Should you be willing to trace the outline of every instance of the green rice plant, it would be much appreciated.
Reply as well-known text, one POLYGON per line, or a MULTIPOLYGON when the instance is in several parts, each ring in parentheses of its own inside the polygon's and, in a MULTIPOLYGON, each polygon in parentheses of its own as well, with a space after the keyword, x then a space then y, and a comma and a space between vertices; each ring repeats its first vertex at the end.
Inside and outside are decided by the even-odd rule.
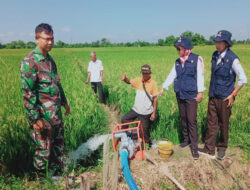
MULTIPOLYGON (((71 108, 71 116, 64 117, 65 129, 65 152, 73 150, 78 146, 96 133, 107 133, 107 117, 100 105, 90 86, 83 84, 87 76, 87 69, 90 58, 90 51, 97 51, 97 58, 103 61, 104 69, 104 90, 107 104, 114 104, 117 108, 121 110, 122 115, 131 109, 134 103, 135 91, 132 87, 119 80, 124 72, 130 78, 141 76, 140 69, 143 64, 150 64, 152 68, 152 76, 156 81, 160 90, 162 84, 171 70, 178 55, 174 47, 115 47, 109 48, 53 49, 51 53, 57 64, 58 70, 62 84, 71 108)), ((33 145, 29 133, 29 128, 25 114, 20 86, 20 75, 19 66, 21 59, 31 50, 8 50, 2 49, 0 52, 0 121, 0 162, 7 166, 12 171, 19 171, 27 169, 31 167, 30 165, 33 152, 33 145)), ((152 137, 156 139, 167 138, 176 143, 180 143, 181 137, 181 128, 177 103, 173 87, 171 87, 159 99, 157 118, 152 127, 152 137)), ((241 89, 232 108, 232 115, 230 119, 230 133, 229 146, 239 146, 245 149, 249 158, 250 152, 249 144, 250 130, 250 106, 249 83, 241 89)), ((203 96, 203 101, 199 104, 198 111, 198 126, 200 143, 207 129, 206 119, 208 99, 208 92, 211 69, 211 55, 215 49, 214 46, 198 46, 193 49, 193 52, 199 54, 203 57, 205 64, 205 84, 206 90, 203 96)), ((236 45, 231 48, 239 56, 244 69, 249 80, 250 77, 250 67, 248 63, 250 62, 250 45, 236 45)))
MULTIPOLYGON (((140 67, 144 64, 150 64, 152 68, 152 76, 156 81, 160 90, 162 84, 171 70, 178 55, 174 47, 133 47, 127 48, 117 47, 115 48, 87 48, 79 50, 72 50, 72 54, 84 62, 89 59, 89 53, 93 50, 97 52, 97 57, 103 61, 104 69, 104 85, 105 93, 108 94, 107 101, 108 104, 115 104, 117 108, 121 109, 121 113, 124 114, 132 108, 134 101, 135 91, 132 87, 119 80, 123 73, 126 73, 129 78, 141 76, 140 67)), ((180 143, 181 137, 181 127, 177 103, 173 87, 170 87, 169 91, 165 91, 163 96, 159 98, 158 111, 158 116, 152 127, 152 137, 158 139, 163 138, 167 138, 176 143, 180 143)), ((250 154, 249 145, 249 137, 250 123, 249 118, 250 108, 249 103, 250 97, 248 93, 249 89, 249 83, 240 91, 232 108, 232 115, 230 119, 230 135, 229 144, 232 146, 238 146, 243 147, 250 154)), ((206 119, 208 99, 208 93, 211 71, 211 56, 216 47, 212 46, 196 46, 192 51, 202 56, 205 63, 205 84, 206 90, 203 95, 203 100, 198 107, 198 120, 197 120, 200 142, 202 142, 207 128, 207 123, 206 119)), ((248 78, 250 75, 249 68, 250 54, 248 53, 250 49, 250 45, 238 45, 231 48, 239 56, 244 69, 248 78)), ((88 61, 85 64, 85 68, 87 68, 88 61)))
MULTIPOLYGON (((23 98, 21 93, 20 76, 20 71, 19 67, 21 59, 31 50, 1 50, 0 55, 0 62, 1 66, 0 75, 0 89, 1 87, 0 96, 0 163, 7 167, 9 172, 17 173, 22 173, 22 171, 32 168, 33 143, 30 137, 30 128, 27 121, 23 104, 23 98)), ((57 64, 59 73, 71 110, 71 114, 67 117, 64 118, 65 134, 65 152, 75 150, 78 146, 96 133, 106 133, 107 129, 107 117, 98 102, 89 86, 83 84, 81 76, 83 76, 74 59, 67 51, 55 49, 57 50, 51 52, 52 55, 57 64)))

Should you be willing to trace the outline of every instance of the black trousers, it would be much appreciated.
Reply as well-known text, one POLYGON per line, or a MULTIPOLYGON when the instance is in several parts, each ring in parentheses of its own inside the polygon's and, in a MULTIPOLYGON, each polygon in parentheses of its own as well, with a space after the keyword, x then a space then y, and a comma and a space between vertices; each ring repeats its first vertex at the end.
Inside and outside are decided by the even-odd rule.
MULTIPOLYGON (((141 115, 137 113, 132 109, 130 111, 123 116, 121 122, 124 123, 131 122, 135 120, 136 119, 140 120, 141 121, 143 130, 146 143, 152 144, 151 143, 150 133, 150 129, 151 119, 150 121, 151 114, 147 115, 141 115)), ((123 129, 128 128, 128 126, 123 126, 123 129)))
POLYGON ((100 103, 104 103, 103 90, 103 86, 101 82, 91 82, 91 86, 95 93, 97 93, 97 89, 98 87, 99 97, 99 101, 100 103))
POLYGON ((177 99, 179 110, 182 126, 182 133, 184 138, 184 142, 190 142, 191 144, 191 148, 197 150, 198 148, 198 140, 197 121, 197 103, 195 99, 181 99, 177 98, 177 99))

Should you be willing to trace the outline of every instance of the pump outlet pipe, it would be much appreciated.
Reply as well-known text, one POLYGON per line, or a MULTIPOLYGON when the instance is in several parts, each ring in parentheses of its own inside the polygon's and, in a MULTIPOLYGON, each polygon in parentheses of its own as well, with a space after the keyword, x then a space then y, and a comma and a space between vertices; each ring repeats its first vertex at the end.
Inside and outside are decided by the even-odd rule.
POLYGON ((122 149, 124 150, 121 150, 120 155, 122 170, 123 170, 123 174, 128 185, 130 189, 131 190, 139 190, 139 189, 136 184, 134 179, 129 168, 128 157, 128 153, 126 149, 122 149))

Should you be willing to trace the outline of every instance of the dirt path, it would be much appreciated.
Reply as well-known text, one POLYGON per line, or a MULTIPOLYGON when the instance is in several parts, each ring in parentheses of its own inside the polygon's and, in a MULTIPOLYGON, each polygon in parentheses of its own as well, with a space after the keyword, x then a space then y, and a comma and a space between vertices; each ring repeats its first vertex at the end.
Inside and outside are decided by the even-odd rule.
MULTIPOLYGON (((142 189, 151 190, 178 189, 163 173, 167 170, 179 183, 187 189, 209 189, 213 190, 230 189, 238 189, 237 185, 232 178, 227 172, 223 171, 210 159, 201 155, 199 160, 194 161, 191 155, 189 148, 182 149, 177 145, 174 146, 174 154, 168 159, 160 159, 157 149, 151 149, 146 152, 158 164, 156 166, 145 160, 131 160, 130 165, 131 172, 139 188, 142 189)), ((250 167, 244 155, 243 151, 239 148, 229 148, 226 155, 233 155, 223 161, 219 161, 222 165, 226 167, 229 173, 237 179, 243 189, 250 189, 250 167)), ((109 126, 111 132, 118 122, 120 122, 120 113, 111 106, 109 107, 104 105, 103 108, 107 114, 109 119, 109 126)), ((82 174, 84 176, 89 176, 92 188, 98 187, 102 190, 102 172, 97 172, 89 171, 82 174)), ((122 170, 119 163, 118 175, 119 177, 118 190, 127 190, 129 189, 123 176, 122 175, 122 170)), ((112 163, 111 158, 109 163, 112 163)))
POLYGON ((102 105, 102 107, 107 114, 109 122, 108 127, 109 125, 110 132, 112 132, 112 131, 116 125, 116 124, 120 123, 121 117, 120 111, 114 108, 116 107, 112 105, 108 106, 106 105, 102 105))
MULTIPOLYGON (((102 190, 102 170, 100 171, 95 171, 91 170, 83 173, 78 176, 75 181, 75 184, 80 184, 81 182, 81 176, 85 177, 84 178, 84 179, 88 178, 90 181, 91 185, 91 189, 99 189, 99 186, 102 190)), ((101 106, 106 113, 108 117, 108 125, 111 133, 114 128, 115 128, 116 124, 120 123, 121 116, 119 110, 115 109, 115 106, 111 105, 110 106, 104 105, 102 104, 101 106)), ((119 172, 120 176, 122 174, 121 171, 119 172)))
MULTIPOLYGON (((176 189, 175 185, 167 179, 167 177, 162 174, 165 171, 161 171, 167 169, 177 180, 183 186, 187 189, 209 189, 213 190, 228 189, 238 189, 238 187, 231 177, 227 172, 223 171, 210 159, 202 155, 201 155, 199 160, 194 161, 191 155, 189 148, 181 149, 177 144, 174 149, 174 154, 168 159, 162 159, 159 157, 157 149, 151 149, 147 151, 151 156, 158 164, 158 166, 155 166, 146 161, 135 160, 130 163, 131 171, 135 180, 140 187, 140 189, 176 189)), ((250 167, 249 165, 243 156, 242 150, 239 148, 229 148, 227 152, 228 155, 232 155, 223 161, 219 161, 222 165, 226 167, 229 173, 233 175, 239 182, 243 189, 250 189, 250 167)))

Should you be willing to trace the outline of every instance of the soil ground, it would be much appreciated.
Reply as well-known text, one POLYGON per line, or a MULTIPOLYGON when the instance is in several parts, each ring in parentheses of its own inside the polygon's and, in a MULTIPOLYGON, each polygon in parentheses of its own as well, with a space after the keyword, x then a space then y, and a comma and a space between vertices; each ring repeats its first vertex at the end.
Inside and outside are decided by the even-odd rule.
MULTIPOLYGON (((236 147, 227 149, 227 158, 222 161, 217 160, 218 162, 214 161, 200 154, 200 159, 196 161, 192 158, 190 150, 188 147, 183 149, 179 148, 179 146, 175 145, 172 156, 170 158, 164 159, 160 158, 157 148, 148 150, 146 151, 152 160, 157 163, 157 166, 146 160, 139 160, 135 159, 130 161, 130 166, 131 172, 137 184, 140 189, 152 190, 178 189, 174 183, 168 179, 164 172, 168 172, 183 186, 187 189, 209 189, 213 190, 230 189, 239 189, 239 187, 232 177, 233 176, 238 182, 243 189, 250 189, 250 166, 241 149, 236 147), (226 168, 226 170, 222 170, 221 165, 226 168), (218 163, 222 164, 218 165, 218 163)), ((76 178, 76 183, 80 183, 79 176, 88 176, 90 180, 91 186, 93 189, 98 188, 102 189, 102 172, 86 171, 76 178)), ((119 121, 121 117, 119 111, 115 110, 114 107, 103 106, 104 110, 108 113, 110 130, 112 130, 119 121)), ((126 190, 129 189, 123 176, 120 164, 118 164, 118 189, 122 189, 126 190)), ((199 147, 203 147, 203 145, 199 145, 199 147)), ((112 151, 109 155, 113 155, 112 151)))

